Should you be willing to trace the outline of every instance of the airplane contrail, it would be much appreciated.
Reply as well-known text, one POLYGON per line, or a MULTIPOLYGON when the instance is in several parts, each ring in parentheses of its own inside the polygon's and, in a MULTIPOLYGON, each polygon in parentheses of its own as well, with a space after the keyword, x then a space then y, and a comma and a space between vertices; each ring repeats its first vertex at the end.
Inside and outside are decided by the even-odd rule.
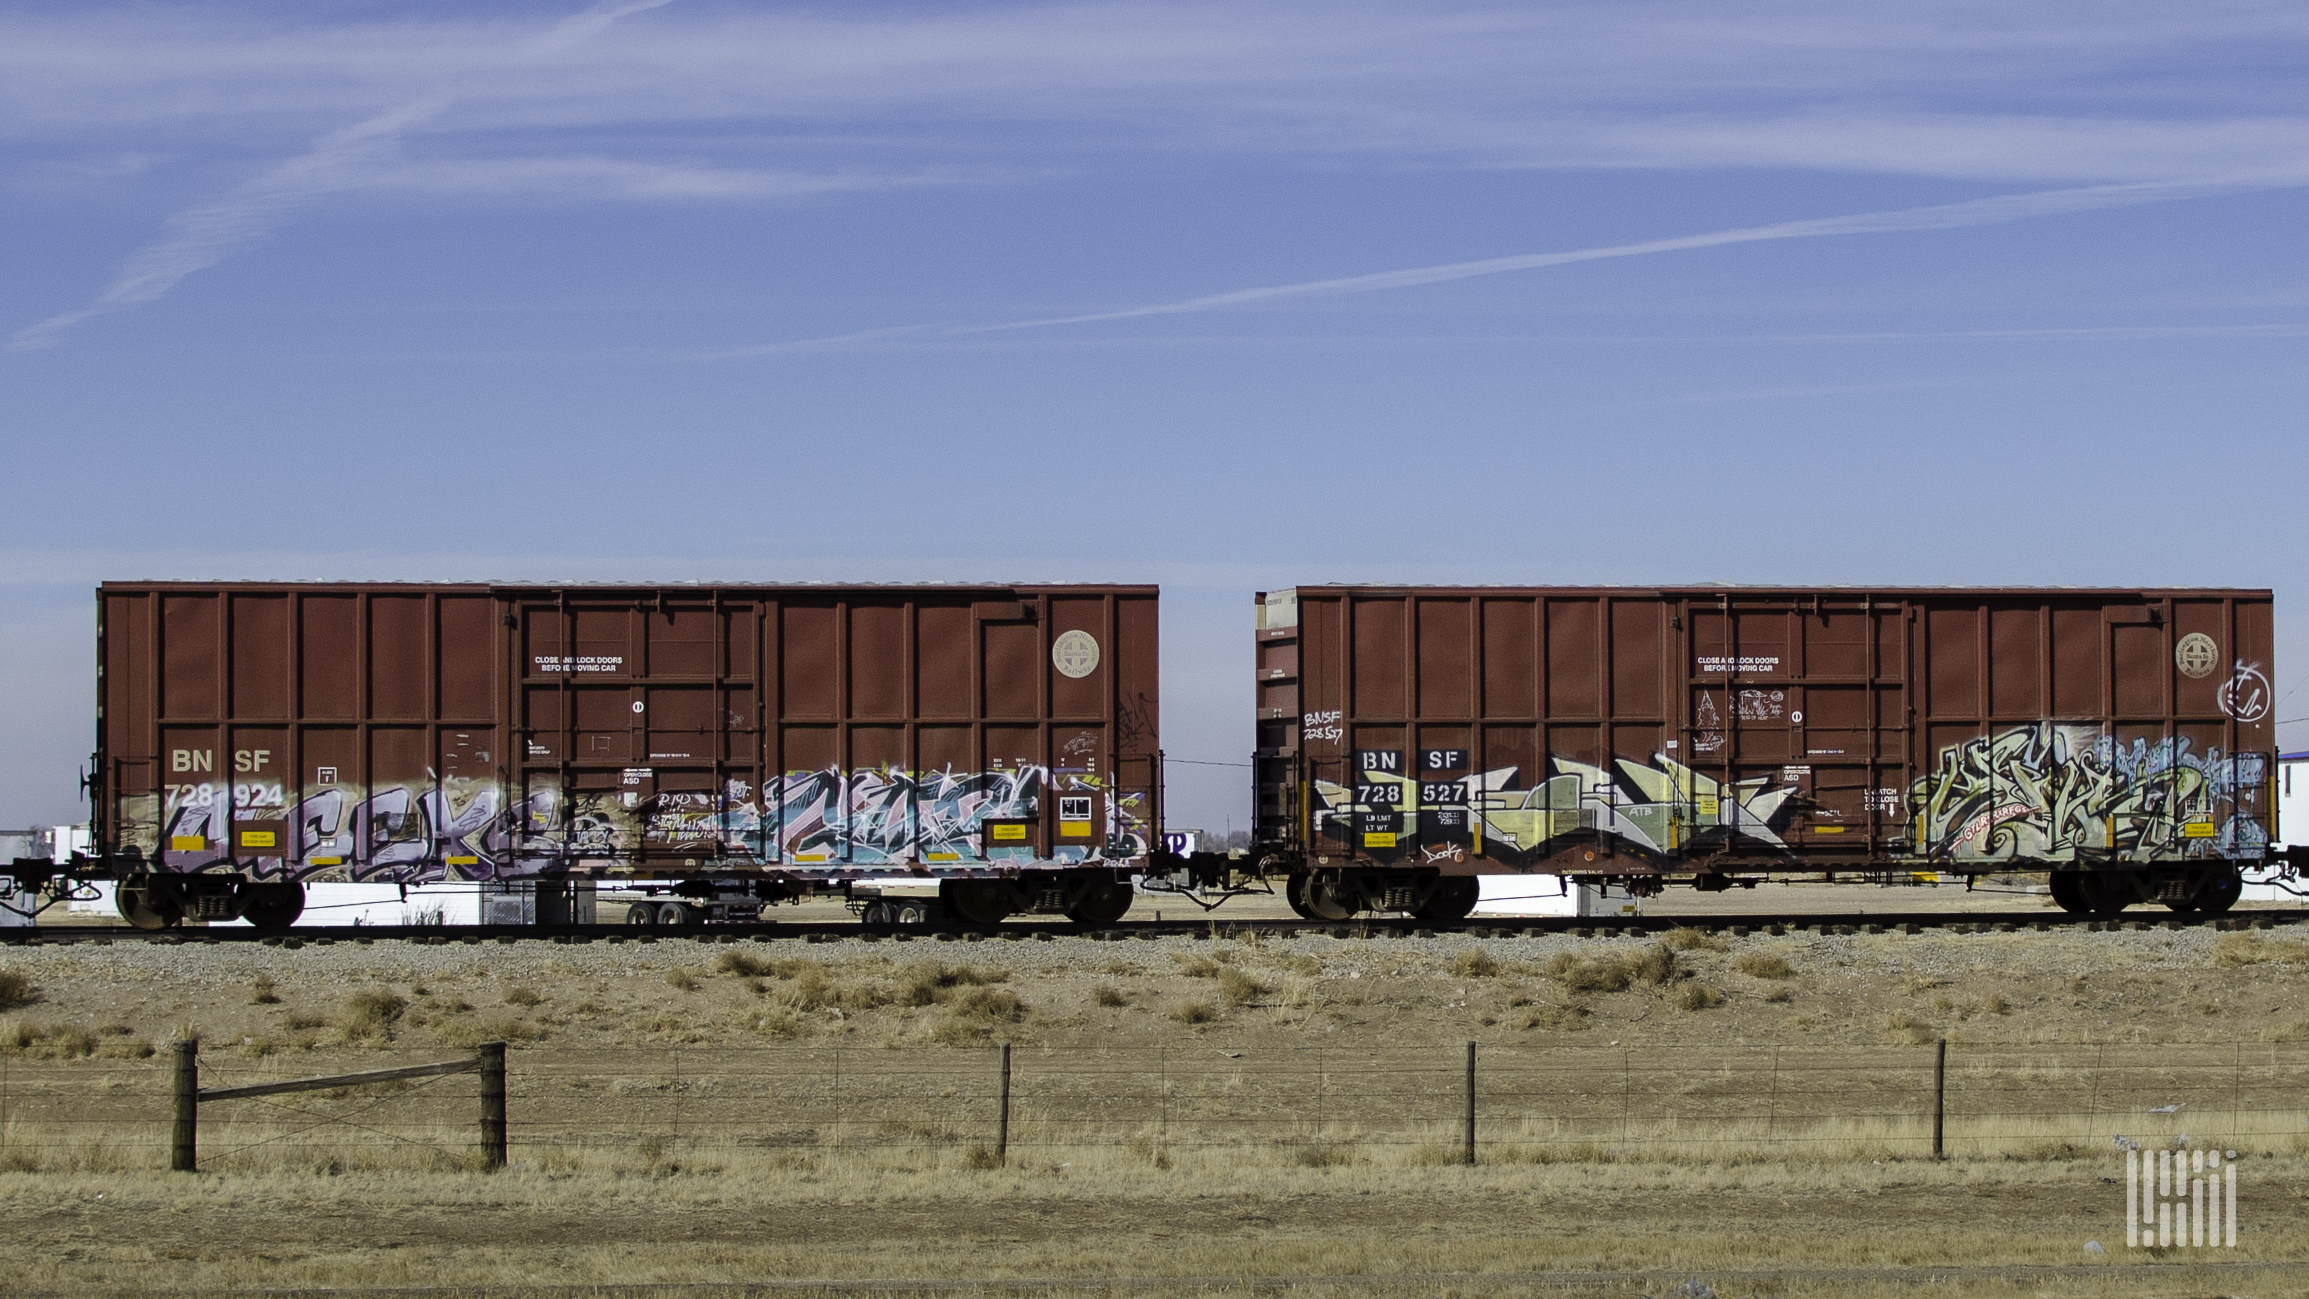
MULTIPOLYGON (((280 163, 218 199, 183 210, 166 220, 169 236, 133 254, 89 306, 53 316, 16 332, 9 350, 36 350, 54 346, 68 329, 90 318, 154 302, 191 274, 214 265, 278 227, 301 205, 327 193, 358 187, 361 164, 388 154, 403 134, 451 107, 455 97, 436 93, 390 108, 361 122, 317 137, 303 154, 280 163)), ((549 54, 596 35, 619 18, 667 4, 673 0, 608 0, 560 22, 519 50, 516 59, 549 54)))
POLYGON ((1576 263, 1777 240, 1965 228, 2068 213, 2308 185, 2309 177, 2291 173, 2183 182, 2160 182, 2066 188, 1904 209, 1792 221, 1638 242, 1555 252, 1524 254, 1245 289, 1121 309, 985 324, 922 324, 738 348, 706 354, 701 360, 718 360, 822 348, 907 335, 953 337, 1204 312, 1287 299, 1382 291, 1576 263))

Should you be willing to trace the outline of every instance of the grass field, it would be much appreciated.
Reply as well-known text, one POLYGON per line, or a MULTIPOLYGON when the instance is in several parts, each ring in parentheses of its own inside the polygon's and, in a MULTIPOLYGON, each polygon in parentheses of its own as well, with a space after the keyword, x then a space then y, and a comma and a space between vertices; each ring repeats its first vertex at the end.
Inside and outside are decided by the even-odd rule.
POLYGON ((402 1286, 517 1292, 521 1287, 969 1281, 986 1290, 1127 1280, 1132 1293, 1503 1293, 1740 1294, 2279 1294, 2309 1291, 2309 1252, 2292 1226, 2309 1194, 2309 947, 2287 937, 2190 933, 1635 941, 1321 940, 511 948, 167 949, 25 948, 0 980, 0 1204, 17 1247, 0 1292, 402 1286), (511 1040, 512 1168, 480 1171, 471 1076, 214 1104, 203 1113, 201 1174, 166 1174, 167 1042, 197 1032, 207 1086, 447 1058, 490 1036, 511 1040), (2232 1251, 2125 1249, 2119 1139, 2145 1147, 2239 1150, 2240 1247, 2232 1251), (1930 1158, 1933 1042, 1948 1040, 1944 1160, 1930 1158), (1014 1043, 1008 1157, 995 1159, 999 1041, 1014 1043), (1463 1165, 1466 1045, 1477 1042, 1478 1163, 1463 1165))

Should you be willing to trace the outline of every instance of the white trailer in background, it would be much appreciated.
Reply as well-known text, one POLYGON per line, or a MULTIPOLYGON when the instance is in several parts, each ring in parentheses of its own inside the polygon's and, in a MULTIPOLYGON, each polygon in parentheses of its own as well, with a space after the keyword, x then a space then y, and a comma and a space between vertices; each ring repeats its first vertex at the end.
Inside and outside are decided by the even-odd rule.
MULTIPOLYGON (((2309 845, 2309 751, 2279 754, 2276 778, 2276 827, 2274 848, 2280 850, 2293 845, 2309 845)), ((2287 891, 2272 880, 2277 868, 2246 870, 2241 902, 2297 902, 2298 895, 2287 891)), ((2293 881, 2294 888, 2309 887, 2293 881)))
POLYGON ((1469 918, 1482 917, 1585 917, 1639 915, 1640 900, 1618 886, 1574 883, 1555 875, 1479 875, 1480 896, 1469 918))
MULTIPOLYGON (((548 881, 544 890, 534 881, 492 882, 458 881, 406 886, 370 883, 307 883, 305 908, 291 927, 583 924, 595 922, 593 881, 548 881)), ((249 927, 247 919, 212 922, 212 927, 249 927)))

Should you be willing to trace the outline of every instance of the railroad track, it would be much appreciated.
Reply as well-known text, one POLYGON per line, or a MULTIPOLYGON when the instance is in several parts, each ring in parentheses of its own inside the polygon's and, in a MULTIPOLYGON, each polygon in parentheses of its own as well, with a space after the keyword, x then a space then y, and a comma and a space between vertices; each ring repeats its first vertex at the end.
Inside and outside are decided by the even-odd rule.
POLYGON ((434 945, 535 942, 570 944, 795 942, 817 944, 848 939, 871 942, 1100 941, 1257 937, 1283 939, 1307 936, 1383 939, 1458 936, 1483 939, 1552 936, 1644 939, 1685 927, 1731 937, 1804 933, 1832 935, 1949 933, 2102 932, 2209 928, 2222 931, 2284 928, 2309 922, 2309 908, 2286 908, 2217 916, 2135 912, 2102 919, 2040 912, 1866 913, 1828 915, 1476 919, 1448 925, 1385 917, 1346 923, 1273 919, 1128 921, 1089 929, 1062 922, 1029 922, 974 929, 934 926, 866 927, 853 922, 775 922, 639 928, 625 925, 533 926, 454 925, 305 927, 287 931, 194 927, 150 931, 127 926, 77 926, 0 931, 0 945, 19 946, 119 943, 192 944, 250 943, 288 947, 405 942, 434 945))

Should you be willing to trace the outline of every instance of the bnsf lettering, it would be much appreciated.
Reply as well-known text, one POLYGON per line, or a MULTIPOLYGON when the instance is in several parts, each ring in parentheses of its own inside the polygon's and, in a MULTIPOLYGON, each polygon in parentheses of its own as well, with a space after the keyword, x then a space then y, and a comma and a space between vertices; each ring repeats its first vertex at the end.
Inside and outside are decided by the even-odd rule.
POLYGON ((1425 771, 1451 771, 1463 769, 1467 764, 1467 754, 1465 750, 1449 749, 1430 749, 1422 752, 1422 766, 1425 771))
POLYGON ((269 761, 271 753, 270 749, 245 749, 235 751, 235 772, 252 773, 263 770, 269 761))
POLYGON ((1386 750, 1362 750, 1357 753, 1359 770, 1370 772, 1400 773, 1402 756, 1400 751, 1386 750))
POLYGON ((213 770, 213 751, 202 750, 176 749, 171 753, 171 770, 178 773, 195 772, 208 772, 213 770))

